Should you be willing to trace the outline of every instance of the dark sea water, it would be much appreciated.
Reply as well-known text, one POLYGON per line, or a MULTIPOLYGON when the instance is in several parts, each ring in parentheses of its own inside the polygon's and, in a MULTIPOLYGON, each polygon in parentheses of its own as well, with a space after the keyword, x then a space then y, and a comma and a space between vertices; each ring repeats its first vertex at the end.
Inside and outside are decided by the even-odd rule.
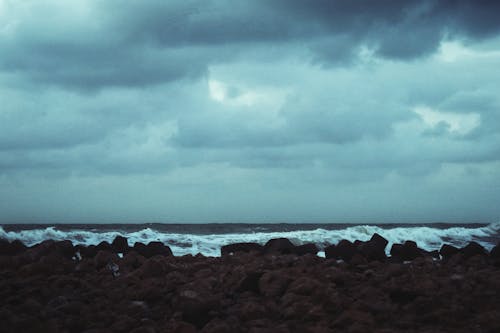
POLYGON ((171 247, 174 255, 196 254, 200 253, 207 256, 220 256, 220 247, 227 244, 239 242, 257 242, 263 244, 272 238, 287 237, 296 245, 310 242, 314 243, 321 249, 329 245, 338 243, 341 239, 366 241, 376 232, 389 240, 388 251, 393 243, 400 243, 406 240, 415 240, 418 246, 429 251, 438 249, 445 243, 461 247, 472 241, 476 241, 489 250, 500 241, 500 223, 486 224, 447 224, 443 223, 425 224, 376 224, 366 225, 344 224, 241 224, 237 223, 205 224, 171 224, 151 223, 149 224, 58 224, 54 225, 44 224, 7 224, 0 226, 0 238, 11 240, 18 239, 31 246, 47 239, 62 240, 70 239, 74 244, 97 244, 103 241, 111 242, 118 234, 127 237, 130 245, 139 242, 160 241, 171 247))

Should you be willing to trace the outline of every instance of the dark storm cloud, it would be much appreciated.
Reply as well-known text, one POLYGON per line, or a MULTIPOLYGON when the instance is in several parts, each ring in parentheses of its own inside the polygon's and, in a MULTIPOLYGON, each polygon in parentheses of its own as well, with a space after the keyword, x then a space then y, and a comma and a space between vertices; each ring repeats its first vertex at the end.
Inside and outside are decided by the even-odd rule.
POLYGON ((380 56, 398 59, 410 59, 433 53, 443 38, 483 38, 495 34, 500 28, 498 17, 500 3, 493 1, 317 1, 267 1, 239 2, 219 0, 207 1, 163 1, 150 0, 125 4, 117 1, 95 2, 81 2, 91 7, 85 11, 78 8, 74 10, 41 4, 30 6, 20 19, 12 24, 11 32, 0 41, 0 70, 24 75, 30 80, 87 90, 111 86, 141 86, 173 81, 186 77, 197 77, 206 73, 207 65, 226 60, 253 48, 256 44, 271 43, 283 48, 281 56, 287 57, 287 47, 295 43, 301 43, 312 52, 313 61, 329 64, 350 62, 357 57, 361 47, 367 47, 380 56), (57 16, 49 16, 52 11, 57 16))

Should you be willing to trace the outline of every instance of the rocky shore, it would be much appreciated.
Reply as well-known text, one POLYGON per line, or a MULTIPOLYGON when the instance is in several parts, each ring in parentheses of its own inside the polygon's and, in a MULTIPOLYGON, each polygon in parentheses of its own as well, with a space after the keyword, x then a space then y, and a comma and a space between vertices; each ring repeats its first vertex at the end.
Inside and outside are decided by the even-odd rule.
POLYGON ((168 247, 158 242, 129 246, 126 238, 118 237, 110 244, 104 242, 96 246, 75 246, 69 241, 46 241, 28 248, 18 241, 10 242, 0 239, 0 332, 131 332, 136 333, 159 332, 342 332, 500 332, 500 250, 498 245, 490 252, 474 242, 461 249, 446 245, 439 251, 426 252, 410 241, 391 246, 389 258, 385 255, 386 240, 375 233, 370 241, 353 243, 344 240, 325 249, 326 259, 316 256, 318 250, 314 244, 295 246, 287 239, 270 240, 265 246, 252 243, 232 244, 221 248, 221 257, 185 256, 175 258, 168 247))

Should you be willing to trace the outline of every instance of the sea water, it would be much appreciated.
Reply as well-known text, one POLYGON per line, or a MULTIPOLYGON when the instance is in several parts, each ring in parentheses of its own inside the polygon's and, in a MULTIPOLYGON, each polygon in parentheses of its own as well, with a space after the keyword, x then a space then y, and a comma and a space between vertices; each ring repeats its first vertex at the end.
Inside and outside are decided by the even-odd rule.
MULTIPOLYGON (((366 241, 376 232, 388 240, 387 253, 394 243, 401 243, 407 240, 416 241, 419 247, 429 251, 438 249, 445 243, 461 247, 472 241, 476 241, 489 250, 500 241, 500 223, 484 224, 391 224, 365 225, 341 224, 241 224, 237 223, 203 224, 155 224, 72 224, 42 225, 8 224, 0 226, 0 238, 11 241, 17 239, 30 246, 49 239, 56 240, 71 240, 73 244, 96 245, 103 241, 111 242, 118 235, 126 237, 131 247, 136 242, 147 243, 151 241, 160 241, 169 246, 175 256, 190 254, 195 255, 199 253, 208 256, 219 256, 221 246, 228 244, 242 242, 256 242, 262 244, 273 238, 286 237, 296 245, 307 243, 315 243, 321 251, 328 245, 338 243, 341 239, 366 241)), ((325 254, 320 252, 320 256, 325 254)))

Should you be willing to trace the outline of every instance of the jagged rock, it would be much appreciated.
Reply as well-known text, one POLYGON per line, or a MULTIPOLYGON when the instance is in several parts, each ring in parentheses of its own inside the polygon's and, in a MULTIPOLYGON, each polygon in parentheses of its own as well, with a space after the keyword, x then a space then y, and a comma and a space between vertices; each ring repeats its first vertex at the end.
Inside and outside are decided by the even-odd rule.
POLYGON ((474 242, 471 242, 466 246, 460 250, 460 252, 463 256, 465 260, 473 256, 478 255, 483 255, 481 256, 487 255, 487 251, 485 250, 483 246, 482 246, 476 242, 472 241, 474 242))
POLYGON ((384 238, 376 233, 375 233, 368 242, 362 242, 357 248, 360 253, 369 261, 374 260, 383 261, 386 259, 385 248, 389 242, 384 238))
POLYGON ((289 284, 291 280, 290 276, 284 272, 278 271, 272 271, 264 273, 259 282, 259 289, 262 294, 266 296, 274 297, 283 295, 289 284))
POLYGON ((500 260, 500 243, 499 243, 492 249, 490 253, 490 257, 496 260, 500 260))
POLYGON ((267 242, 264 246, 264 253, 268 253, 291 254, 294 253, 295 247, 287 238, 275 238, 277 239, 272 239, 267 242))
POLYGON ((458 253, 459 253, 460 250, 457 248, 451 245, 447 244, 443 244, 439 252, 443 259, 448 259, 452 257, 454 255, 458 253))
POLYGON ((315 255, 317 254, 319 250, 317 246, 315 244, 311 243, 306 243, 308 244, 303 244, 295 247, 294 252, 296 254, 302 256, 302 255, 311 254, 315 255))
POLYGON ((347 240, 341 240, 336 246, 336 251, 339 258, 347 262, 351 260, 354 255, 358 252, 355 245, 351 242, 347 240))
POLYGON ((236 291, 239 292, 252 291, 250 292, 258 293, 260 292, 259 285, 259 281, 263 274, 263 272, 250 272, 252 273, 247 273, 245 277, 239 282, 236 291))
POLYGON ((333 244, 328 246, 325 249, 325 258, 330 259, 340 259, 339 253, 338 253, 336 245, 333 244))
POLYGON ((102 251, 113 251, 111 244, 106 241, 101 241, 96 247, 97 252, 102 251))
POLYGON ((9 241, 4 239, 0 239, 0 256, 3 255, 16 255, 25 251, 27 248, 21 241, 17 240, 10 242, 9 241))
POLYGON ((221 255, 223 256, 232 254, 240 252, 247 252, 245 253, 254 252, 261 253, 263 250, 263 246, 259 244, 255 243, 234 243, 236 244, 231 244, 222 246, 221 249, 221 255))
POLYGON ((422 250, 417 246, 416 242, 412 241, 407 241, 403 244, 394 244, 391 249, 390 253, 393 258, 398 259, 404 261, 410 261, 415 259, 423 254, 422 250))
POLYGON ((124 254, 128 252, 129 248, 127 238, 119 235, 117 236, 116 236, 111 245, 112 249, 117 253, 122 253, 124 254))

